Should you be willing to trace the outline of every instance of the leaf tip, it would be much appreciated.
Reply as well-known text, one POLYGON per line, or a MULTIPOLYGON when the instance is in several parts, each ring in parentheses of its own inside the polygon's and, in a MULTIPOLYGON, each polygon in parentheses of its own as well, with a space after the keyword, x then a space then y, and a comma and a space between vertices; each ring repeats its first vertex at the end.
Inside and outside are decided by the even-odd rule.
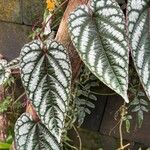
POLYGON ((127 94, 123 97, 126 103, 129 103, 129 99, 127 94))

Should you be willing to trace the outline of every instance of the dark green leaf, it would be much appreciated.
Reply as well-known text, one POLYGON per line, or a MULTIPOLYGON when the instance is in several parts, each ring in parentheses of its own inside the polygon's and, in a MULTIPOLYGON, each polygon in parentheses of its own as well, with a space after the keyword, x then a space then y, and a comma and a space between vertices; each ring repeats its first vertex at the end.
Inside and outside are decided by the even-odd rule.
POLYGON ((97 78, 124 98, 125 101, 128 102, 127 90, 128 88, 128 72, 129 50, 127 41, 126 37, 126 33, 125 20, 124 15, 118 4, 113 0, 91 0, 89 6, 83 5, 79 6, 74 12, 70 14, 69 21, 69 29, 73 43, 81 58, 85 64, 89 69, 97 78))
POLYGON ((32 120, 32 118, 29 114, 25 113, 21 115, 21 116, 17 121, 15 127, 15 141, 17 150, 60 150, 59 144, 58 144, 56 139, 55 138, 47 128, 41 123, 40 122, 36 123, 32 120))

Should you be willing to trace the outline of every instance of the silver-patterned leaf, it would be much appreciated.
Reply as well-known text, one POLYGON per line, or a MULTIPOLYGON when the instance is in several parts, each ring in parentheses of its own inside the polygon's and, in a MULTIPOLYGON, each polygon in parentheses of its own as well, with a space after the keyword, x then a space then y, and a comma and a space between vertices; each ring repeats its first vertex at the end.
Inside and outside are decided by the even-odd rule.
POLYGON ((127 90, 128 88, 128 62, 129 60, 128 55, 129 51, 125 32, 125 26, 124 15, 118 4, 113 0, 92 0, 90 6, 83 5, 78 7, 74 12, 70 14, 69 21, 69 29, 71 36, 71 38, 79 54, 83 61, 90 70, 104 83, 109 87, 115 91, 124 98, 125 101, 128 102, 127 90))
POLYGON ((8 68, 7 67, 7 61, 3 59, 0 59, 0 85, 2 85, 9 79, 11 72, 12 71, 8 68))
POLYGON ((7 64, 7 68, 13 69, 18 68, 19 68, 20 58, 18 57, 12 60, 7 64))
POLYGON ((132 58, 133 58, 135 66, 141 81, 146 92, 150 100, 150 23, 150 16, 149 10, 150 4, 150 0, 129 0, 128 5, 128 14, 127 12, 128 21, 129 37, 130 41, 132 58))
POLYGON ((36 40, 28 44, 27 44, 22 48, 20 57, 21 65, 21 71, 22 81, 24 85, 27 92, 29 98, 32 102, 41 119, 41 120, 56 138, 60 142, 62 130, 64 126, 64 122, 69 99, 70 98, 71 76, 71 70, 69 58, 67 53, 63 46, 55 41, 53 41, 43 44, 40 41, 36 40))
POLYGON ((59 144, 57 142, 55 138, 45 126, 41 123, 40 122, 36 123, 32 120, 32 117, 27 113, 23 113, 18 119, 15 125, 15 142, 16 150, 60 150, 59 144))

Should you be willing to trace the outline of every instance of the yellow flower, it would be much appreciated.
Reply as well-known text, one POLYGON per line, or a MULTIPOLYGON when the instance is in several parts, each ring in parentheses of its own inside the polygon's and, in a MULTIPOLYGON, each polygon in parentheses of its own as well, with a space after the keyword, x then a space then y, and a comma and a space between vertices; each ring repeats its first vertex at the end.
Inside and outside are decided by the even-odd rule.
POLYGON ((46 0, 47 5, 47 9, 50 11, 53 11, 55 9, 56 5, 56 1, 54 0, 46 0))

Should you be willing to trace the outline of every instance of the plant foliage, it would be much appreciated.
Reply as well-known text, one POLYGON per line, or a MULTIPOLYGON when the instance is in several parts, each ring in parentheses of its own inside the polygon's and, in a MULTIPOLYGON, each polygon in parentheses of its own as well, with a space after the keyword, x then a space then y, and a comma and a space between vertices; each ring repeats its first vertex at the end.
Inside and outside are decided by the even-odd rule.
POLYGON ((58 144, 56 139, 55 138, 47 128, 41 122, 35 123, 32 118, 28 113, 24 113, 19 117, 17 123, 16 121, 15 130, 15 141, 17 150, 51 150, 58 150, 60 149, 59 144, 58 144))
POLYGON ((144 116, 144 112, 148 112, 149 111, 148 106, 149 108, 149 105, 146 99, 144 98, 146 98, 145 93, 141 90, 136 91, 132 90, 134 92, 135 96, 133 100, 133 101, 130 102, 131 111, 134 112, 138 113, 137 114, 137 118, 138 122, 137 122, 139 127, 141 127, 143 122, 144 116))
POLYGON ((62 130, 64 126, 64 122, 66 113, 68 106, 68 102, 70 98, 71 75, 70 62, 66 51, 63 46, 55 41, 47 42, 43 43, 37 40, 35 40, 28 44, 27 44, 22 48, 20 58, 22 82, 27 92, 28 97, 32 102, 42 122, 51 132, 56 138, 60 143, 62 130))
POLYGON ((10 105, 11 101, 11 97, 7 96, 9 97, 7 97, 0 102, 0 114, 6 112, 8 109, 10 105))
POLYGON ((141 82, 137 79, 139 79, 138 75, 133 65, 133 63, 129 69, 129 88, 130 102, 128 106, 128 110, 131 112, 132 112, 136 113, 137 119, 137 123, 140 128, 142 125, 143 119, 144 121, 144 114, 146 111, 147 113, 149 109, 149 105, 147 97, 141 85, 141 82))
POLYGON ((8 63, 7 62, 5 59, 0 59, 0 85, 2 85, 7 81, 9 77, 11 72, 9 68, 7 68, 8 63))
MULTIPOLYGON (((59 10, 58 17, 53 15, 57 13, 53 9, 57 6, 55 1, 47 1, 48 5, 42 25, 32 34, 33 41, 25 45, 21 50, 20 57, 8 63, 5 59, 0 59, 0 86, 4 87, 5 94, 4 99, 0 104, 0 113, 6 112, 14 100, 14 96, 7 96, 9 89, 6 85, 10 86, 14 82, 14 78, 11 75, 11 70, 19 66, 21 73, 21 79, 27 95, 27 99, 29 99, 36 111, 40 121, 33 120, 31 114, 25 113, 20 116, 15 125, 15 144, 17 150, 59 150, 63 147, 62 142, 71 147, 68 142, 70 140, 66 135, 66 131, 72 127, 77 131, 73 124, 77 121, 80 126, 83 122, 86 115, 91 113, 91 108, 95 108, 94 101, 97 100, 95 92, 91 90, 93 87, 98 86, 100 80, 110 88, 120 95, 127 102, 133 97, 127 108, 137 113, 138 122, 139 128, 142 125, 144 112, 148 112, 148 103, 146 100, 145 91, 149 99, 150 97, 150 28, 149 21, 150 17, 149 8, 150 0, 129 0, 128 3, 124 0, 92 0, 86 5, 77 6, 79 7, 69 15, 68 27, 72 41, 77 51, 87 68, 84 68, 79 76, 77 83, 71 95, 71 67, 68 54, 64 46, 53 39, 54 35, 52 30, 53 28, 57 28, 60 20, 61 9, 57 8, 59 10), (128 72, 129 66, 129 49, 130 49, 134 64, 135 67, 141 82, 136 85, 138 80, 133 84, 129 81, 129 93, 129 99, 127 93, 128 87, 128 76, 131 76, 128 72), (52 27, 51 29, 51 21, 56 17, 57 19, 52 23, 52 27), (123 12, 127 10, 126 19, 123 12), (142 90, 141 85, 143 85, 144 91, 142 90), (51 5, 53 6, 51 11, 51 5), (54 11, 54 14, 50 13, 54 11), (98 81, 95 76, 99 79, 98 81)), ((119 111, 121 112, 120 127, 120 135, 122 135, 122 123, 124 122, 126 126, 126 131, 130 132, 130 121, 132 117, 128 112, 125 102, 119 111)), ((121 141, 121 150, 123 145, 123 141, 121 141)), ((18 102, 19 97, 14 103, 18 102)))
POLYGON ((150 36, 149 17, 149 7, 150 1, 148 0, 129 0, 127 9, 128 13, 127 12, 128 21, 129 37, 132 55, 132 57, 134 61, 135 66, 146 93, 149 98, 150 98, 150 41, 150 36))
POLYGON ((124 98, 127 103, 128 101, 127 91, 128 87, 128 46, 126 38, 125 20, 124 15, 118 4, 112 0, 102 0, 100 1, 96 0, 92 0, 90 6, 83 5, 78 7, 74 12, 70 14, 69 21, 69 29, 73 43, 77 50, 80 56, 86 65, 91 71, 93 73, 103 82, 109 87, 115 91, 119 94, 124 98))
POLYGON ((91 73, 86 67, 83 67, 79 77, 79 80, 76 85, 76 96, 74 100, 75 100, 76 108, 76 113, 78 125, 81 126, 84 121, 86 114, 91 114, 91 109, 94 109, 95 107, 94 101, 98 100, 97 99, 96 95, 90 90, 94 87, 98 87, 99 86, 99 82, 96 77, 92 74, 91 73))

